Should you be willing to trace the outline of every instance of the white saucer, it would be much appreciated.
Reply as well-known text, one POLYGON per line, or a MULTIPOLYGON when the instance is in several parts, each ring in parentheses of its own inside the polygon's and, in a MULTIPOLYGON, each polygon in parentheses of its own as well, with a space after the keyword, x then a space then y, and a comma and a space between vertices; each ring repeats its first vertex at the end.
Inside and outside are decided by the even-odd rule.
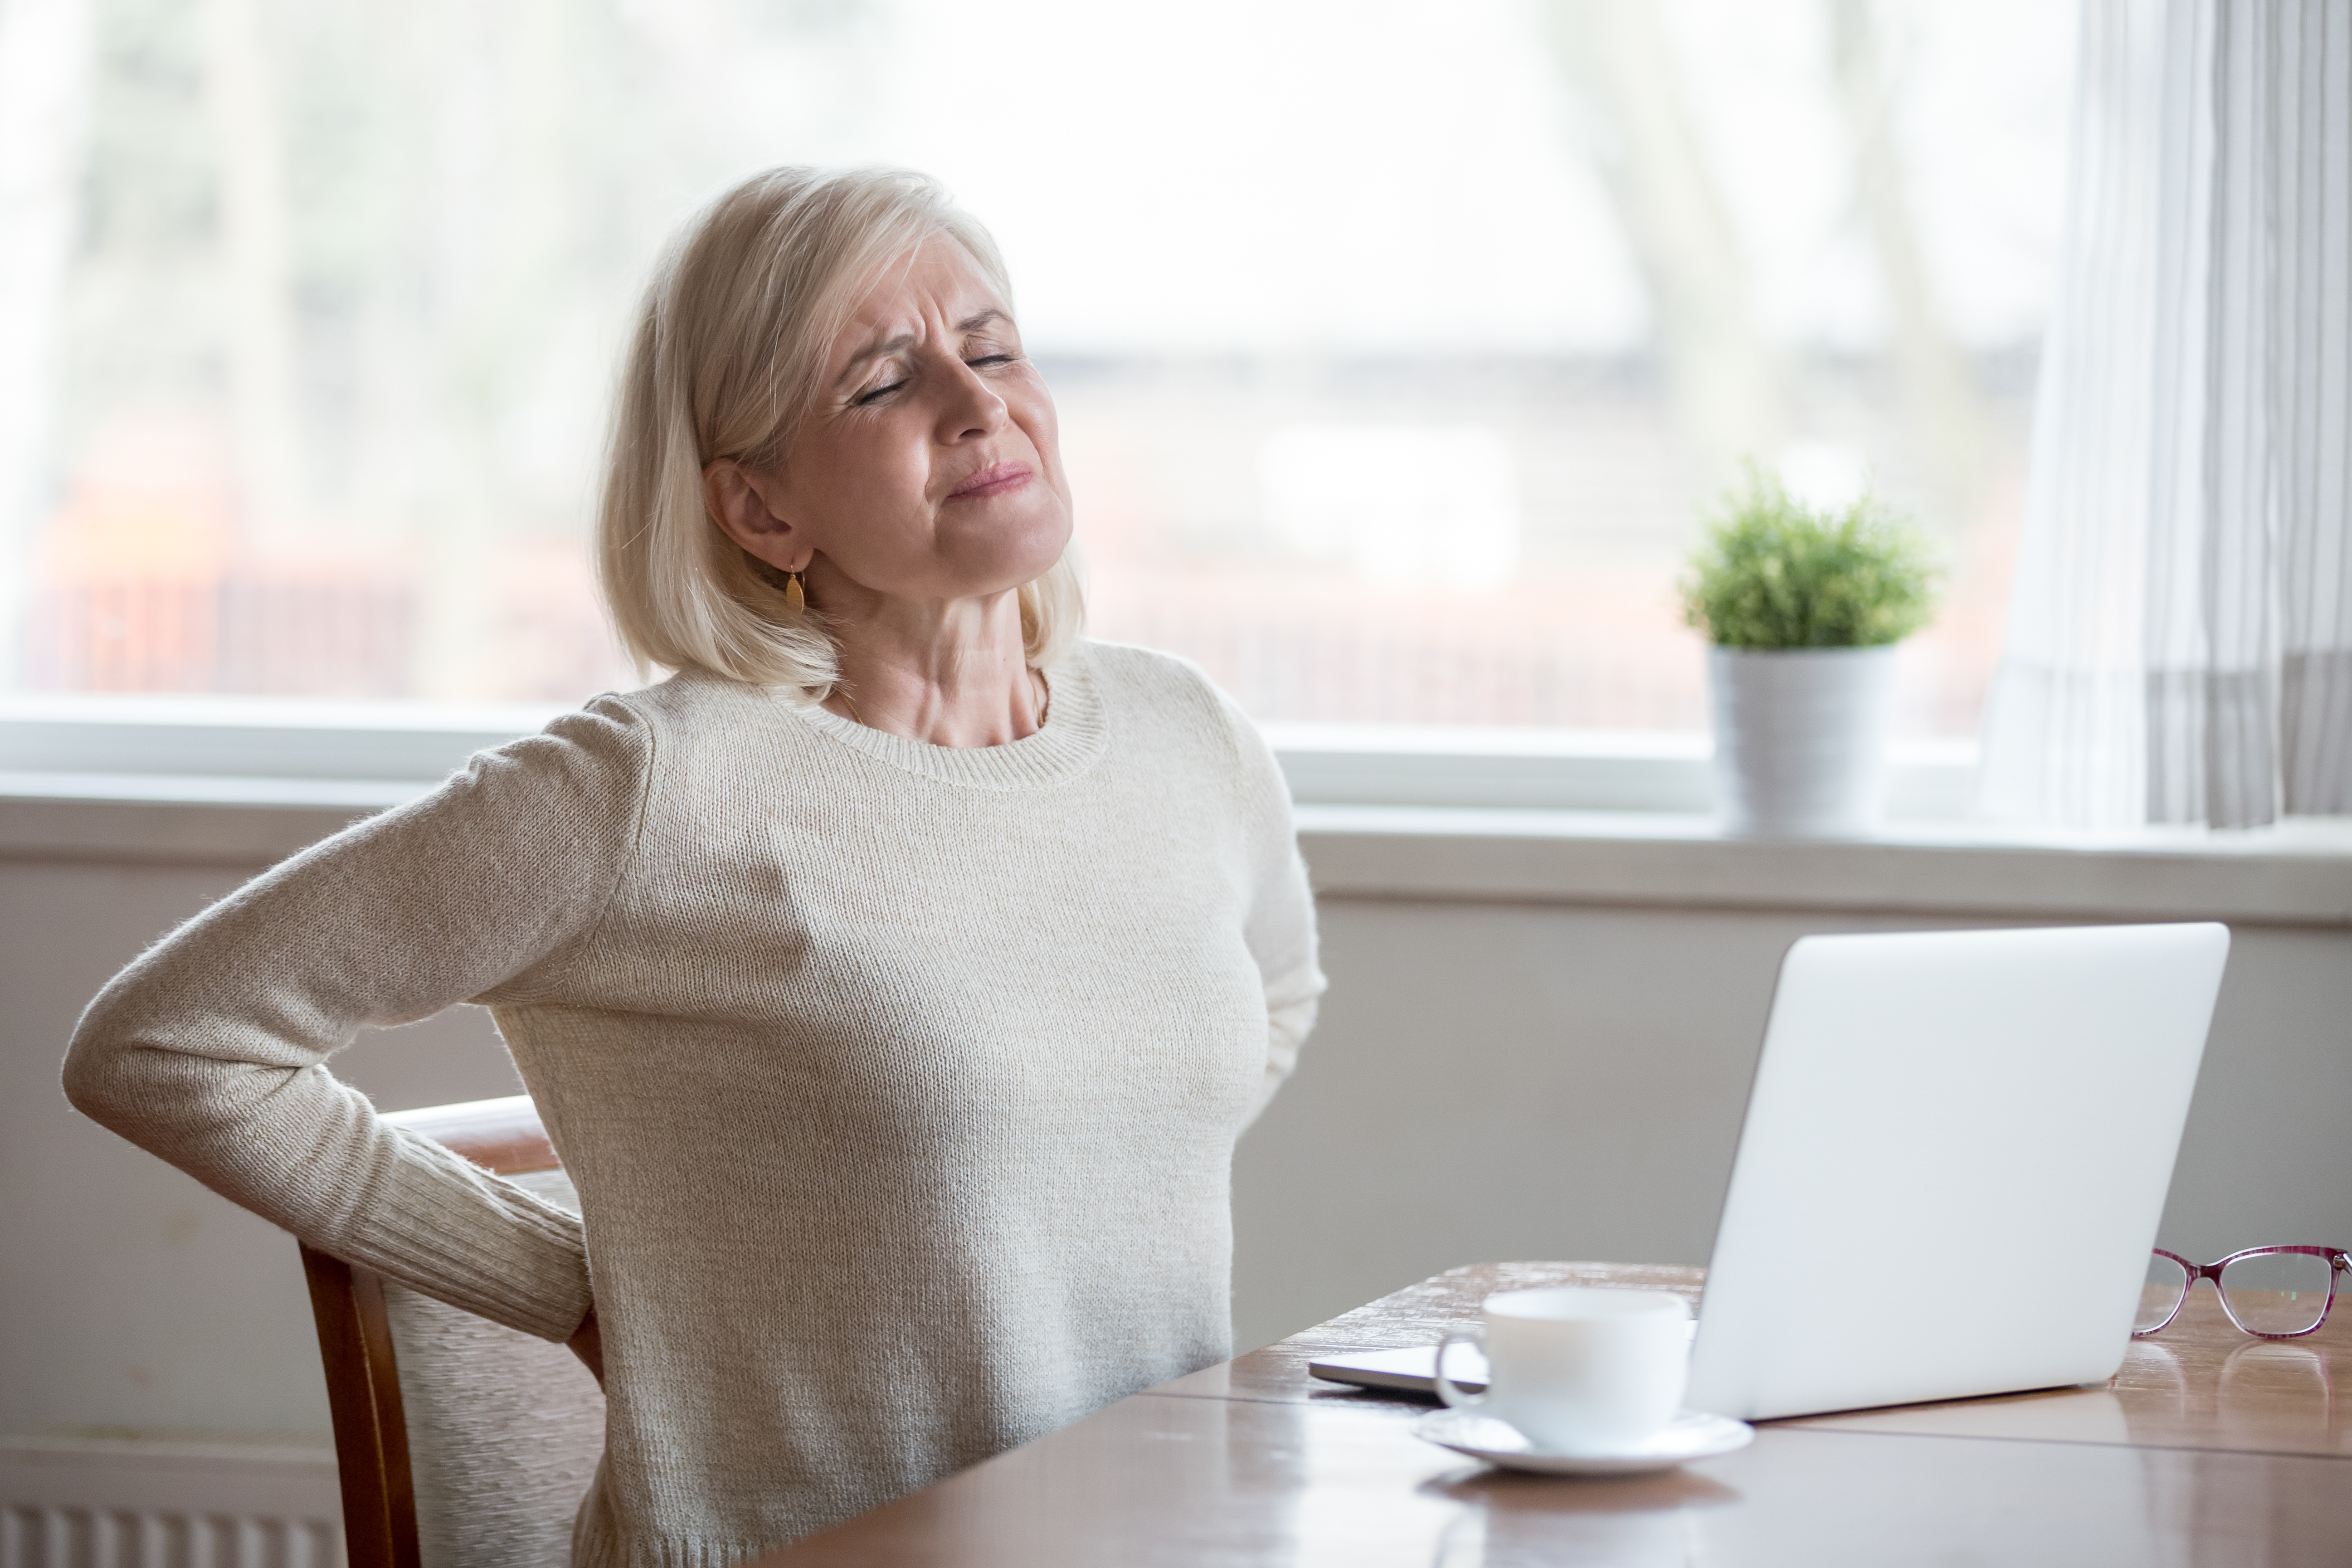
POLYGON ((1744 1447, 1755 1434, 1746 1422, 1685 1409, 1656 1434, 1620 1449, 1570 1453, 1537 1448, 1521 1432, 1500 1419, 1473 1411, 1446 1409, 1421 1417, 1412 1427, 1414 1435, 1436 1445, 1508 1468, 1559 1475, 1634 1475, 1668 1469, 1692 1460, 1715 1457, 1744 1447))

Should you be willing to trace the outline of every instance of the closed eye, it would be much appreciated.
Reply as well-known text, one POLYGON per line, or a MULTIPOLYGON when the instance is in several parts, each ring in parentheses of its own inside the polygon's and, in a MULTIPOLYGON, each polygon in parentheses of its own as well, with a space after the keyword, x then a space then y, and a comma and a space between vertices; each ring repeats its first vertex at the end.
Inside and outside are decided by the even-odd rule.
POLYGON ((861 406, 873 405, 907 384, 902 380, 880 386, 856 397, 853 401, 856 405, 861 406))

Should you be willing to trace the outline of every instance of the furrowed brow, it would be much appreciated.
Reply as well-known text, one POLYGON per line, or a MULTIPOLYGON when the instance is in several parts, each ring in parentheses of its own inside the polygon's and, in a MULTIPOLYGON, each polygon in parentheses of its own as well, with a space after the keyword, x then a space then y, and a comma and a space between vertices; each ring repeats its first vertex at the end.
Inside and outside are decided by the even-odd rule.
MULTIPOLYGON (((856 372, 872 360, 903 351, 915 345, 918 340, 916 334, 903 333, 896 337, 869 345, 852 355, 836 379, 836 385, 851 381, 856 372)), ((974 332, 992 323, 1001 322, 1010 324, 1011 317, 1002 309, 991 307, 956 324, 955 331, 960 334, 974 332)))
POLYGON ((872 344, 852 355, 836 379, 836 385, 852 379, 853 374, 873 359, 901 352, 914 345, 917 340, 915 334, 908 333, 872 344))

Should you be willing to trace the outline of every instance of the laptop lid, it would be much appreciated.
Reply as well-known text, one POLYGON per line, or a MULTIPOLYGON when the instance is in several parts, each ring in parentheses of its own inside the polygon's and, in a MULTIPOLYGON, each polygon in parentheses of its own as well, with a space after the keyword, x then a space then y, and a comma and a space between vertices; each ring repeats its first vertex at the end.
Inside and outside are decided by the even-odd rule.
POLYGON ((1703 1298, 1687 1402, 1692 1408, 1754 1419, 2104 1381, 2120 1366, 2167 1194, 2230 942, 2225 926, 2199 924, 1807 937, 1790 948, 1780 972, 1703 1298))

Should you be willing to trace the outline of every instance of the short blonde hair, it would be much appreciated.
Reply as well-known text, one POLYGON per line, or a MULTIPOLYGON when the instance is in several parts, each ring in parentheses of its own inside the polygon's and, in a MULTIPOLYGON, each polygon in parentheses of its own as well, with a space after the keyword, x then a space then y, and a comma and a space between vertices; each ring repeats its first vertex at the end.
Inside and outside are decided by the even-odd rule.
MULTIPOLYGON (((938 235, 960 244, 1010 304, 1010 279, 993 239, 929 177, 904 170, 780 167, 730 189, 685 228, 658 264, 640 311, 617 397, 598 526, 597 575, 618 637, 638 668, 697 668, 821 700, 838 679, 838 648, 815 611, 791 607, 775 574, 727 536, 707 511, 702 479, 708 463, 729 458, 755 469, 772 468, 818 398, 825 359, 875 273, 938 235)), ((1084 610, 1076 562, 1070 553, 1017 593, 1030 667, 1045 668, 1081 632, 1084 610)))

